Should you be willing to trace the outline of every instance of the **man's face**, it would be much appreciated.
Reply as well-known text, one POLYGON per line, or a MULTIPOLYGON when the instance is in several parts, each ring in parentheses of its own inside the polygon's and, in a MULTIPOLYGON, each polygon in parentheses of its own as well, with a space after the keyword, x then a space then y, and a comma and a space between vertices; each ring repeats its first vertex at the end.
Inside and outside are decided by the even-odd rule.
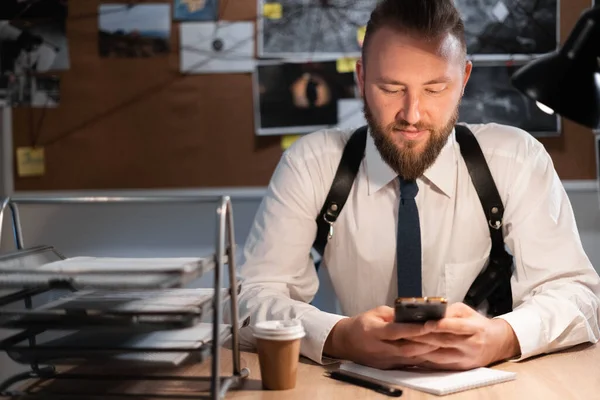
POLYGON ((427 42, 382 26, 371 38, 364 65, 363 60, 357 63, 358 80, 365 106, 365 117, 370 127, 374 142, 385 162, 405 179, 416 179, 435 161, 458 119, 458 108, 461 96, 471 71, 471 64, 466 62, 458 40, 450 34, 427 42))

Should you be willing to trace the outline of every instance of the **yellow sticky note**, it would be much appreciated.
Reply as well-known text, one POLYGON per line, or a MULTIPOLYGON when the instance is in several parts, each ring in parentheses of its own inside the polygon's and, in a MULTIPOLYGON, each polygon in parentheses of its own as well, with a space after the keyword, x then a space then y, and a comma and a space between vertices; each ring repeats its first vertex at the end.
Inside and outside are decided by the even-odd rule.
POLYGON ((282 17, 282 5, 279 3, 265 3, 263 7, 263 14, 265 18, 272 19, 281 19, 282 17))
POLYGON ((301 135, 283 135, 281 139, 281 146, 283 150, 287 150, 301 135))
POLYGON ((362 47, 366 31, 366 26, 362 26, 358 28, 357 35, 357 40, 360 47, 362 47))
POLYGON ((19 147, 16 152, 17 164, 17 172, 19 177, 27 177, 44 175, 45 171, 44 147, 19 147))
POLYGON ((340 73, 345 73, 354 72, 355 70, 357 59, 353 58, 341 58, 337 60, 337 71, 340 73))

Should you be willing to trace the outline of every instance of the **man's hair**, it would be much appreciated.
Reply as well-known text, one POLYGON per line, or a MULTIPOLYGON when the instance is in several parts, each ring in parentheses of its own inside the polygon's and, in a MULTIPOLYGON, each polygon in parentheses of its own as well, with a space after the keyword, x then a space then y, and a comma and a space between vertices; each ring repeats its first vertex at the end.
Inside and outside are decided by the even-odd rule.
POLYGON ((366 56, 372 35, 379 29, 383 27, 389 27, 398 32, 427 40, 435 39, 450 33, 459 40, 464 54, 466 55, 466 43, 464 31, 464 24, 460 14, 454 4, 454 0, 381 0, 371 14, 370 19, 367 25, 362 47, 362 53, 363 63, 366 63, 366 56))

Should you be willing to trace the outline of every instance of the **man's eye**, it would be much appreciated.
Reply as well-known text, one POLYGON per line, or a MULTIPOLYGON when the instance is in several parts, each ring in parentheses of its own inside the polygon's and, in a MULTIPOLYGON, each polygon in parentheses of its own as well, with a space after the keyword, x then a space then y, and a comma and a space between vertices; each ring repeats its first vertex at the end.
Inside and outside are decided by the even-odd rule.
POLYGON ((380 89, 386 93, 393 94, 398 93, 402 91, 403 90, 399 89, 394 90, 385 88, 382 88, 380 89))
POLYGON ((438 89, 433 89, 430 88, 426 89, 426 92, 433 94, 438 94, 442 93, 445 89, 446 88, 438 89))

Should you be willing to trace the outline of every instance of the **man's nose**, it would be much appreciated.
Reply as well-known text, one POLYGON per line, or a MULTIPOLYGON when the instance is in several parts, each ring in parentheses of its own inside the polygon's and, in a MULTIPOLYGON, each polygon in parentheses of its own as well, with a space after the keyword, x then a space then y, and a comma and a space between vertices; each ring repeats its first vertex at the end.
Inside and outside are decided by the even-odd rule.
POLYGON ((420 121, 419 100, 417 96, 408 94, 404 97, 402 107, 399 113, 398 117, 413 125, 420 121))

